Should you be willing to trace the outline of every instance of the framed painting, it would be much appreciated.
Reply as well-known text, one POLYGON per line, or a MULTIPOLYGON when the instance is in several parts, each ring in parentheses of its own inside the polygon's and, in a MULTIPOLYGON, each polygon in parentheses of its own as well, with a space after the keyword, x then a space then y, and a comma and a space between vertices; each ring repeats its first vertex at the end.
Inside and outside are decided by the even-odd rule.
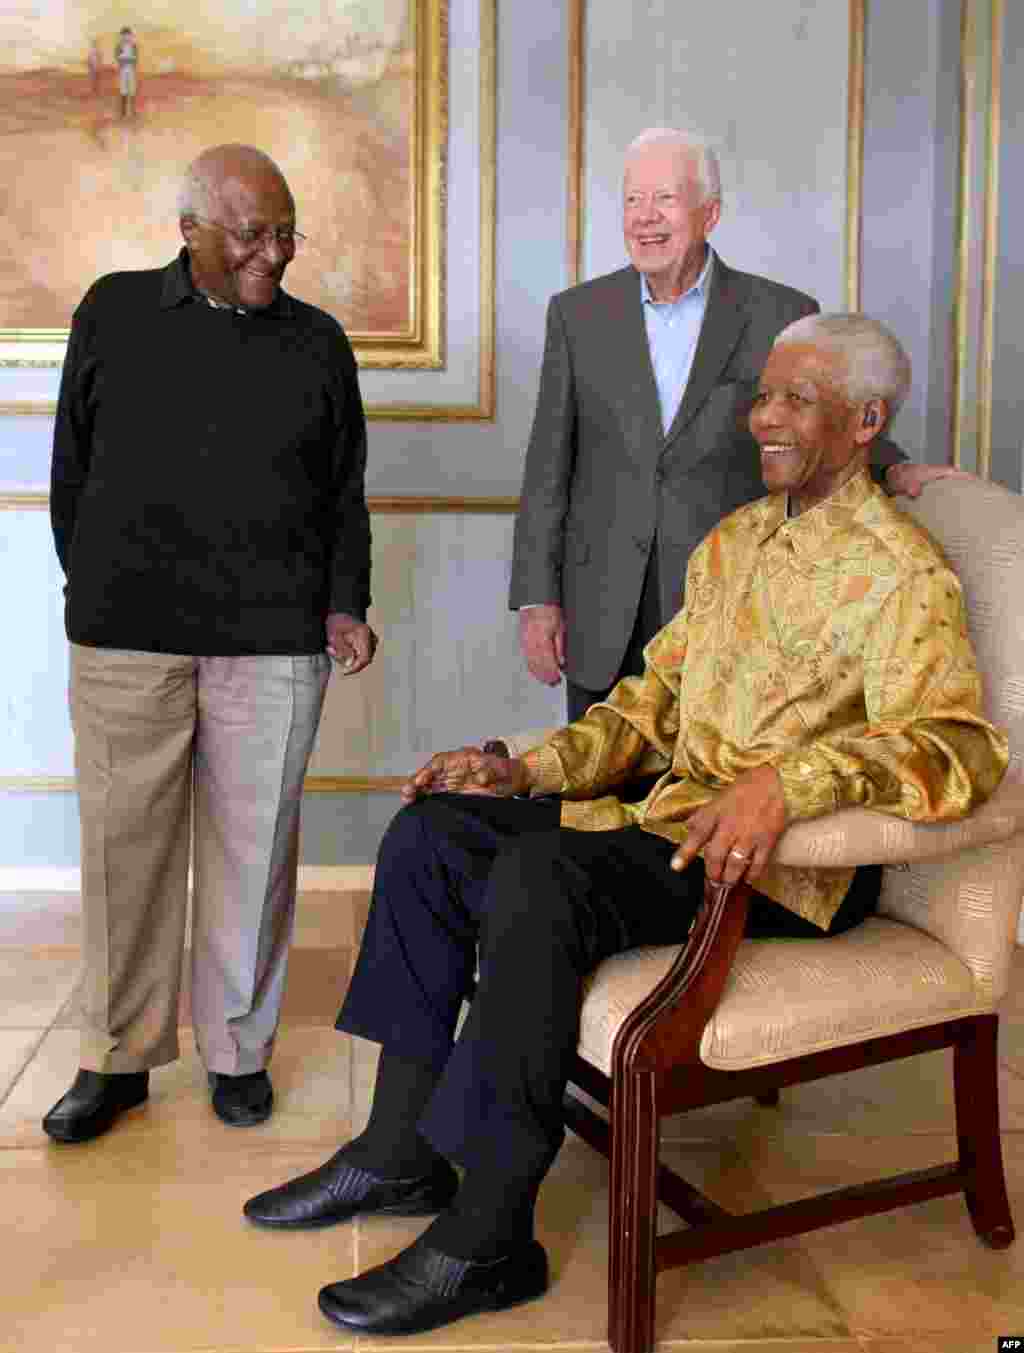
POLYGON ((0 365, 59 366, 73 309, 91 281, 108 271, 163 266, 177 250, 177 189, 186 165, 205 147, 224 142, 254 143, 277 160, 292 188, 306 241, 288 271, 287 288, 336 316, 350 335, 362 367, 435 370, 444 366, 444 285, 449 0, 219 0, 216 5, 162 0, 15 0, 0 11, 0 180, 9 186, 0 200, 0 365))

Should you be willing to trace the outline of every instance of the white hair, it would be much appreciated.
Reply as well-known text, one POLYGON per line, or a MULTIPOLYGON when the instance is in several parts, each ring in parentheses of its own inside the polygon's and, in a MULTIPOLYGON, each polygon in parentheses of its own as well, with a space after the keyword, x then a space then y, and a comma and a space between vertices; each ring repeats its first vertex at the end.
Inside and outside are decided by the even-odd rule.
POLYGON ((701 202, 713 199, 721 200, 721 177, 717 153, 704 138, 692 133, 673 128, 656 127, 643 130, 627 147, 625 158, 627 160, 636 153, 653 146, 668 146, 680 155, 693 156, 696 162, 696 181, 701 192, 701 202))
POLYGON ((885 326, 863 314, 834 312, 807 316, 788 325, 776 338, 773 347, 796 343, 808 343, 839 355, 845 363, 845 393, 855 404, 876 398, 885 400, 891 416, 897 412, 909 392, 911 381, 911 362, 901 343, 885 326))
POLYGON ((229 144, 211 148, 201 153, 186 169, 178 191, 177 204, 179 219, 187 217, 210 217, 214 215, 225 173, 225 164, 240 161, 259 164, 273 171, 284 181, 284 177, 278 165, 268 154, 254 147, 237 144, 229 144))

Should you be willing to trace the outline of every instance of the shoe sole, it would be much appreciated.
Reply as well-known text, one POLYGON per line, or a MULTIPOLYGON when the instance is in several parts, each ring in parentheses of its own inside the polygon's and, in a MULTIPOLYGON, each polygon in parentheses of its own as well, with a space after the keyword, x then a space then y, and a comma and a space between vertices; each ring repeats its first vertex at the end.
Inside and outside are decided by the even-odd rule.
POLYGON ((73 1130, 62 1130, 59 1124, 44 1125, 44 1132, 54 1141, 61 1144, 80 1144, 94 1139, 107 1133, 123 1115, 136 1109, 144 1107, 149 1097, 148 1092, 140 1098, 132 1101, 117 1109, 108 1121, 104 1121, 92 1130, 83 1133, 73 1130))

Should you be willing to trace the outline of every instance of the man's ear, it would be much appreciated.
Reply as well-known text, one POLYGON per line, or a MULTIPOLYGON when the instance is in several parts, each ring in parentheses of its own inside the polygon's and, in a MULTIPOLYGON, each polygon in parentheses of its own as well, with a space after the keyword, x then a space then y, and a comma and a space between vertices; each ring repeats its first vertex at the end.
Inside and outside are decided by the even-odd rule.
POLYGON ((858 445, 866 445, 875 439, 883 430, 888 420, 889 412, 887 401, 881 398, 871 398, 862 404, 859 424, 855 432, 855 439, 858 445))

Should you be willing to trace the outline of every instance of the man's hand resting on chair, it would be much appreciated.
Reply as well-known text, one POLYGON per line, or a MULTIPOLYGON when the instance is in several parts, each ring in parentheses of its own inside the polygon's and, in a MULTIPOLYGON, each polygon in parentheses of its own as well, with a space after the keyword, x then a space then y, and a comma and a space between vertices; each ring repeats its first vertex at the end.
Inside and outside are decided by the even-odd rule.
POLYGON ((525 793, 531 788, 528 769, 522 760, 487 753, 479 748, 470 746, 436 755, 403 785, 400 792, 403 803, 408 804, 423 795, 448 792, 510 797, 525 793))
POLYGON ((951 466, 925 465, 908 462, 901 462, 888 466, 885 475, 885 486, 889 493, 895 496, 903 495, 912 498, 917 498, 926 484, 945 478, 962 479, 975 479, 979 477, 969 472, 957 469, 951 466))
POLYGON ((707 876, 717 882, 735 883, 742 877, 752 884, 764 869, 787 823, 787 814, 781 779, 773 766, 766 765, 741 775, 732 786, 722 792, 687 819, 687 839, 672 856, 671 867, 677 870, 685 869, 699 853, 703 853, 707 876))

